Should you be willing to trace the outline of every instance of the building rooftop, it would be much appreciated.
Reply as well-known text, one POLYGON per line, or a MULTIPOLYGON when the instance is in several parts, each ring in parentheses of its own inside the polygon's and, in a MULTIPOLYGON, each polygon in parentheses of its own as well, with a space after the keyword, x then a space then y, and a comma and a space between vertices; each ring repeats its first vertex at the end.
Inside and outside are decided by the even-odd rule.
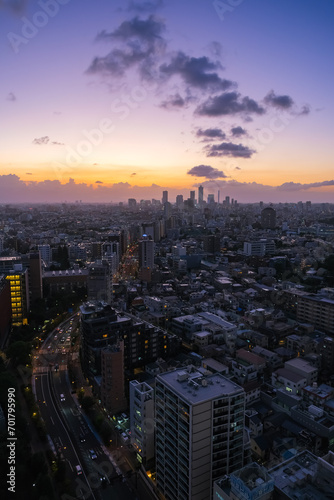
POLYGON ((178 394, 179 396, 192 405, 206 401, 236 394, 244 394, 242 387, 232 382, 228 379, 220 374, 215 374, 207 376, 192 367, 188 367, 188 369, 180 370, 176 370, 157 375, 157 381, 160 379, 174 392, 178 394))

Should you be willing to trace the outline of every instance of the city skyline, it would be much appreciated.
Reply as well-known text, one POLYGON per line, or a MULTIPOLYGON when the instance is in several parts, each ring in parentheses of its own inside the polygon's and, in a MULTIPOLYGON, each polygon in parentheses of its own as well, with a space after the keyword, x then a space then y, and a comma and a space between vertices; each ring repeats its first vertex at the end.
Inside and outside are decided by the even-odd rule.
POLYGON ((235 0, 204 2, 154 0, 125 2, 100 0, 99 5, 73 0, 25 1, 1 3, 0 27, 3 64, 6 70, 1 82, 1 106, 4 128, 1 139, 2 159, 0 163, 0 198, 2 202, 121 202, 130 199, 161 199, 162 191, 168 191, 171 202, 181 193, 186 200, 191 190, 204 186, 204 201, 211 192, 222 200, 228 195, 241 203, 266 202, 333 202, 334 185, 331 164, 332 87, 334 72, 328 61, 334 35, 331 28, 334 17, 334 6, 325 0, 319 1, 274 2, 235 0))

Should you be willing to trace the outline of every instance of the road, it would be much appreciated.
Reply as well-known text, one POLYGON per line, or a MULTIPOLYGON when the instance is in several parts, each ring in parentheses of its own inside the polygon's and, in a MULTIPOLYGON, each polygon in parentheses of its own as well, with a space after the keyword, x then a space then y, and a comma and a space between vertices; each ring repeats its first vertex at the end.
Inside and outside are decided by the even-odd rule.
POLYGON ((34 360, 33 383, 34 392, 55 453, 59 453, 66 465, 67 474, 75 490, 75 498, 89 500, 125 500, 138 498, 129 481, 122 477, 120 469, 112 464, 113 460, 78 404, 76 396, 72 394, 67 369, 67 358, 70 345, 69 330, 71 326, 69 319, 47 339, 34 360), (78 475, 75 466, 80 466, 82 473, 78 475), (94 452, 93 459, 89 449, 94 452))

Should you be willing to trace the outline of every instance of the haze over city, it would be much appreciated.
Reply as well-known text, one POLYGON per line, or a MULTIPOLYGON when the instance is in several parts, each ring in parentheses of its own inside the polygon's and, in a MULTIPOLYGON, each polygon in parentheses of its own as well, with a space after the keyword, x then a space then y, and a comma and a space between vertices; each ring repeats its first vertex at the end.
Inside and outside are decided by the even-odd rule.
POLYGON ((187 195, 202 184, 205 198, 209 193, 227 195, 241 202, 332 202, 334 190, 331 141, 334 112, 332 94, 334 72, 329 53, 334 44, 333 34, 334 4, 327 0, 304 0, 288 1, 244 0, 220 2, 181 0, 124 1, 55 0, 51 2, 18 0, 0 2, 0 32, 3 71, 0 84, 3 131, 1 135, 0 198, 3 203, 28 202, 57 202, 81 200, 85 202, 123 202, 130 198, 142 199, 161 198, 161 190, 168 190, 171 202, 179 194, 187 195))

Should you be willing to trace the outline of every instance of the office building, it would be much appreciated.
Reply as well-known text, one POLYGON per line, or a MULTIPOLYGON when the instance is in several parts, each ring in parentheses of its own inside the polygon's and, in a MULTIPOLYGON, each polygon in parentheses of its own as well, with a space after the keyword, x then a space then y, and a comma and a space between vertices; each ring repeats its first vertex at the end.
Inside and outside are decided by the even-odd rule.
POLYGON ((153 240, 152 237, 148 236, 149 235, 144 234, 139 242, 139 246, 138 250, 139 254, 139 268, 146 267, 152 268, 154 264, 154 251, 155 245, 153 240))
POLYGON ((49 265, 52 259, 52 254, 50 245, 46 244, 42 245, 38 245, 38 249, 40 253, 42 261, 44 262, 46 266, 50 266, 49 265))
POLYGON ((124 411, 127 407, 127 402, 124 389, 124 341, 118 340, 113 344, 102 348, 101 353, 101 373, 102 377, 101 388, 101 401, 104 408, 112 414, 115 414, 124 411))
POLYGON ((275 242, 270 240, 265 239, 261 239, 256 241, 244 242, 244 246, 243 250, 246 255, 249 256, 263 256, 267 254, 274 254, 275 252, 275 242))
POLYGON ((131 198, 129 199, 128 200, 128 204, 129 208, 135 208, 137 206, 137 202, 136 199, 131 198))
POLYGON ((87 295, 89 300, 98 300, 105 301, 111 303, 111 295, 113 270, 107 259, 102 260, 98 260, 94 262, 88 266, 87 291, 87 295))
POLYGON ((156 457, 157 487, 160 493, 168 500, 207 500, 212 498, 213 482, 220 477, 242 467, 244 458, 243 430, 244 425, 245 394, 243 389, 220 374, 206 375, 192 367, 182 370, 177 370, 157 375, 156 380, 156 457))
POLYGON ((176 198, 176 204, 177 208, 182 209, 183 207, 183 195, 177 195, 176 198))
POLYGON ((14 269, 9 272, 6 277, 10 284, 11 301, 12 315, 12 325, 17 326, 23 325, 28 323, 27 319, 29 308, 29 298, 28 275, 28 270, 26 267, 24 270, 22 264, 14 264, 14 269))
POLYGON ((266 207, 268 208, 264 208, 261 212, 261 224, 262 228, 267 229, 275 229, 276 225, 276 210, 271 207, 266 207))
POLYGON ((129 385, 130 407, 130 419, 131 441, 139 456, 139 461, 147 465, 154 459, 155 453, 155 434, 154 411, 154 389, 145 382, 141 383, 136 380, 132 380, 129 385))
POLYGON ((163 191, 162 199, 162 203, 163 205, 168 202, 168 191, 163 191))
POLYGON ((203 203, 204 190, 203 186, 199 186, 198 191, 198 203, 200 207, 203 203))
POLYGON ((5 275, 0 275, 0 312, 1 310, 0 319, 0 347, 1 349, 6 339, 9 332, 11 321, 12 310, 11 305, 11 299, 10 282, 6 279, 5 275))

